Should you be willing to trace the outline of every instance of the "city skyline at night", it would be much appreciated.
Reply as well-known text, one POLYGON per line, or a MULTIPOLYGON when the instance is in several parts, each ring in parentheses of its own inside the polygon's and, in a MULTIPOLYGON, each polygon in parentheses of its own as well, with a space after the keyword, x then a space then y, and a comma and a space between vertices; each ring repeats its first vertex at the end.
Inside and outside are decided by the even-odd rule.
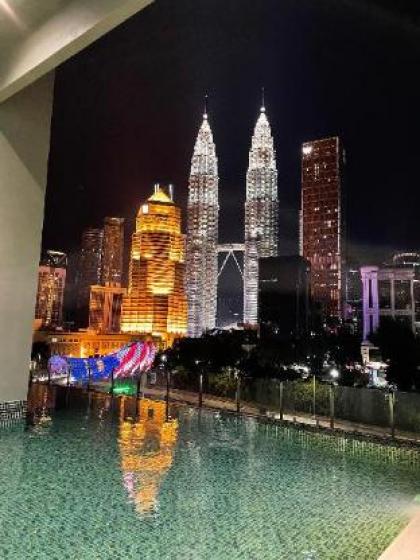
POLYGON ((182 2, 175 7, 164 1, 156 3, 59 69, 57 74, 43 246, 71 253, 76 249, 83 227, 99 225, 104 215, 126 216, 128 237, 133 229, 136 201, 146 196, 150 185, 158 181, 175 184, 180 206, 186 210, 188 177, 195 132, 200 124, 203 94, 208 91, 212 126, 219 153, 220 242, 242 241, 243 218, 236 210, 245 202, 247 157, 262 85, 266 90, 266 103, 279 160, 280 209, 279 254, 296 254, 300 189, 300 147, 304 141, 339 135, 347 149, 349 255, 357 261, 381 262, 397 249, 416 250, 420 243, 414 204, 407 204, 416 194, 408 191, 415 180, 413 161, 419 149, 414 115, 419 93, 411 78, 420 55, 415 26, 379 10, 365 11, 357 2, 340 5, 329 1, 319 6, 305 0, 300 8, 288 1, 279 6, 268 0, 258 4, 243 2, 241 24, 236 31, 234 3, 209 11, 203 3, 182 2), (151 29, 167 30, 168 9, 177 34, 162 32, 162 49, 150 40, 151 29), (393 220, 394 212, 406 215, 404 220, 393 220), (67 93, 70 82, 74 88, 71 98, 67 93), (136 47, 128 57, 127 47, 136 47), (327 86, 334 76, 334 88, 327 86), (217 28, 217 42, 212 39, 217 28), (78 220, 71 219, 77 211, 78 220))

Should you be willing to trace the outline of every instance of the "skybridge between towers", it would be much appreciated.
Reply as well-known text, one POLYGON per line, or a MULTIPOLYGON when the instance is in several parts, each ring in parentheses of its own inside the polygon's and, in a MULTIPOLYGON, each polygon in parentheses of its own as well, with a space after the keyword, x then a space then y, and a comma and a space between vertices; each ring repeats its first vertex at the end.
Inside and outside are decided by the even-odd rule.
POLYGON ((243 270, 240 265, 235 253, 242 252, 242 254, 245 250, 245 245, 242 243, 230 243, 226 244, 219 244, 217 247, 217 253, 225 256, 218 270, 217 278, 219 278, 230 258, 233 260, 240 274, 242 280, 243 282, 243 270))

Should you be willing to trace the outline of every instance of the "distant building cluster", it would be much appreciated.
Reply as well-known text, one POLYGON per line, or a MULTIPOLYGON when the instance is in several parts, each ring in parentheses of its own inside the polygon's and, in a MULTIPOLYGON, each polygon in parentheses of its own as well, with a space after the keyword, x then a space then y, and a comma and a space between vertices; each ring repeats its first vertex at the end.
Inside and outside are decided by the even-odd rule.
POLYGON ((219 244, 219 180, 217 152, 206 107, 193 150, 188 188, 187 233, 183 235, 181 210, 173 201, 173 188, 155 185, 154 192, 139 208, 130 248, 127 283, 124 272, 124 217, 105 217, 102 228, 90 227, 82 232, 80 251, 73 261, 73 287, 76 312, 70 330, 62 318, 68 261, 64 252, 48 251, 40 264, 35 316, 37 329, 61 330, 60 344, 80 355, 113 346, 110 337, 151 337, 165 347, 181 336, 198 337, 217 326, 218 278, 231 258, 244 284, 242 294, 230 293, 229 300, 220 302, 227 308, 239 298, 243 298, 243 316, 235 319, 240 327, 272 332, 282 336, 305 336, 317 329, 335 329, 343 325, 366 340, 374 333, 384 318, 391 318, 404 323, 415 332, 420 330, 420 255, 416 253, 400 253, 382 266, 360 266, 346 259, 345 178, 345 153, 340 137, 330 137, 304 142, 301 149, 301 204, 299 214, 299 250, 296 255, 282 256, 278 254, 278 240, 282 230, 279 221, 278 176, 274 140, 263 99, 250 144, 244 213, 243 241, 219 244), (72 346, 77 339, 78 349, 72 346))
MULTIPOLYGON (((282 330, 286 321, 291 328, 293 321, 285 320, 285 309, 294 309, 298 303, 294 300, 286 305, 285 301, 296 293, 279 280, 284 277, 285 268, 293 274, 287 280, 299 282, 299 305, 304 305, 307 317, 303 322, 299 320, 299 330, 304 323, 308 331, 316 315, 319 323, 325 322, 339 324, 350 312, 345 301, 346 280, 344 194, 343 182, 345 157, 339 138, 335 137, 304 143, 302 147, 302 177, 300 221, 300 259, 290 261, 278 259, 278 237, 282 227, 279 223, 278 179, 275 147, 263 100, 252 138, 246 180, 245 224, 243 243, 218 244, 218 176, 216 148, 206 111, 194 147, 189 186, 187 245, 187 264, 188 330, 189 336, 199 336, 216 325, 216 309, 218 277, 222 272, 228 258, 234 258, 243 280, 243 314, 242 323, 245 327, 254 328, 264 323, 270 323, 275 330, 282 330), (281 314, 277 303, 278 319, 282 326, 278 328, 273 323, 274 317, 269 305, 260 306, 260 300, 270 292, 272 298, 279 297, 286 306, 281 314), (307 295, 303 300, 300 292, 303 279, 297 280, 299 266, 303 266, 307 295), (222 266, 217 271, 217 253, 226 254, 222 266), (271 283, 259 273, 261 267, 272 276, 271 283), (237 252, 243 255, 242 268, 236 256, 237 252), (263 264, 266 258, 271 264, 263 264)), ((359 320, 354 310, 354 324, 359 320)), ((289 335, 296 330, 292 327, 289 335)))
POLYGON ((67 257, 65 253, 49 250, 41 261, 38 273, 38 284, 35 311, 35 321, 38 327, 47 327, 52 328, 61 326, 63 317, 63 304, 66 279, 67 257))

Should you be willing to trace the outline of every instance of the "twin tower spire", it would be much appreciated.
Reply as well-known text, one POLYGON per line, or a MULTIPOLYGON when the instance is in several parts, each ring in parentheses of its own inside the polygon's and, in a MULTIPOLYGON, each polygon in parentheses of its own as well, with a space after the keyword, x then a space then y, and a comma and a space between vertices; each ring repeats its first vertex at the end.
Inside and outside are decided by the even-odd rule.
MULTIPOLYGON (((193 151, 189 184, 186 265, 186 285, 188 301, 188 336, 196 337, 216 326, 218 266, 218 217, 219 213, 218 190, 218 165, 214 140, 208 119, 206 98, 203 118, 193 151)), ((277 173, 274 145, 270 126, 266 115, 263 92, 260 113, 256 123, 249 153, 249 163, 246 180, 245 225, 243 250, 244 254, 243 279, 244 287, 244 323, 256 325, 258 316, 258 257, 277 256, 278 218, 277 173)))

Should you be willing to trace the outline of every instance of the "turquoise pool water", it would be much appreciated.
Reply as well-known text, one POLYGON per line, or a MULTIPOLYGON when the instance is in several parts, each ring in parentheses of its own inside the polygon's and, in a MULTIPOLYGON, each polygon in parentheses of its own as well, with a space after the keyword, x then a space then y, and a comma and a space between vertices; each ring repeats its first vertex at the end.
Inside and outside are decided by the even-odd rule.
POLYGON ((138 421, 133 420, 136 413, 131 399, 114 399, 113 410, 107 397, 97 396, 88 407, 85 400, 73 398, 69 409, 56 411, 51 418, 46 409, 38 408, 33 426, 26 430, 17 425, 0 431, 0 558, 4 560, 120 560, 234 560, 375 560, 407 522, 406 509, 420 491, 420 463, 413 454, 393 452, 386 448, 263 425, 254 420, 183 407, 171 407, 171 421, 166 421, 164 404, 143 400, 138 421))

